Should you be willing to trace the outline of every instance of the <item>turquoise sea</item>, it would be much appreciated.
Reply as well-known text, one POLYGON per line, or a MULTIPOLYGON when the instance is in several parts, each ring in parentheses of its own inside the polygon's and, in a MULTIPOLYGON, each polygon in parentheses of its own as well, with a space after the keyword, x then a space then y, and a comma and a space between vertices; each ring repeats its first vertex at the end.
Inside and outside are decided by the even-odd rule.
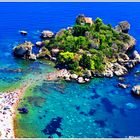
MULTIPOLYGON (((29 112, 28 114, 19 114, 17 110, 17 116, 15 122, 15 131, 17 137, 40 137, 55 138, 59 137, 64 138, 82 138, 119 137, 140 136, 139 125, 140 127, 140 99, 134 98, 130 93, 131 87, 134 85, 140 84, 140 75, 135 74, 136 71, 140 70, 140 65, 138 65, 127 74, 123 83, 130 84, 130 88, 124 89, 118 88, 117 85, 120 81, 117 77, 109 78, 95 78, 89 83, 82 85, 72 82, 66 82, 62 80, 55 81, 37 80, 39 76, 43 76, 48 72, 54 71, 53 66, 48 62, 41 60, 33 61, 21 60, 13 57, 12 52, 12 48, 16 45, 26 40, 34 42, 41 40, 39 38, 41 31, 47 29, 56 32, 60 29, 73 25, 76 17, 79 14, 84 14, 93 18, 99 17, 103 19, 104 23, 109 23, 115 26, 122 20, 126 20, 130 22, 131 26, 130 34, 134 36, 137 41, 136 50, 140 51, 140 3, 69 3, 60 2, 62 3, 27 3, 0 3, 0 91, 7 91, 12 89, 19 88, 22 84, 31 79, 34 81, 25 93, 23 98, 20 102, 19 107, 24 107, 28 108, 29 112), (22 36, 19 34, 19 30, 27 30, 29 34, 26 36, 22 36), (21 71, 17 71, 17 69, 21 69, 21 71)), ((35 48, 34 51, 38 51, 35 48)))

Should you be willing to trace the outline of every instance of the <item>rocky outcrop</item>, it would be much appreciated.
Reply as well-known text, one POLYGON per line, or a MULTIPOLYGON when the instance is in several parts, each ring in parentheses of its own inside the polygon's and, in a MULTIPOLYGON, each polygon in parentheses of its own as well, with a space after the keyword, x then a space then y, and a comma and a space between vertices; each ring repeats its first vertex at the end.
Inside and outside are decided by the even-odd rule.
POLYGON ((34 45, 30 42, 26 42, 24 43, 19 45, 13 48, 13 52, 14 56, 21 58, 29 59, 31 57, 32 53, 32 48, 34 45))
POLYGON ((119 23, 115 28, 118 32, 128 33, 128 32, 130 29, 130 23, 129 25, 128 21, 123 21, 119 23))
POLYGON ((77 16, 76 21, 77 24, 82 24, 80 25, 84 24, 87 24, 92 25, 93 23, 93 21, 91 17, 86 17, 82 14, 81 14, 77 16))
POLYGON ((49 39, 53 37, 54 35, 54 33, 53 32, 48 30, 44 30, 41 35, 41 38, 45 39, 49 39))
POLYGON ((131 93, 135 96, 140 96, 140 85, 137 85, 133 87, 131 91, 131 93))
POLYGON ((113 67, 114 71, 114 73, 116 76, 120 76, 125 75, 128 71, 125 67, 117 63, 114 63, 113 67))
POLYGON ((128 41, 124 43, 123 46, 122 51, 125 52, 132 49, 136 44, 136 42, 135 38, 131 37, 133 36, 128 35, 126 36, 130 39, 126 40, 128 41))

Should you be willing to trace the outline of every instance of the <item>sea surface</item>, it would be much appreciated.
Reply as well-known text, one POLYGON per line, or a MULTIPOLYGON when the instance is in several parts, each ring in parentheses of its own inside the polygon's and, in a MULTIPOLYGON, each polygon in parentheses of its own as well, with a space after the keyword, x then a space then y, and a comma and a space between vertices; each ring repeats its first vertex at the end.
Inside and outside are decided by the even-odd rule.
MULTIPOLYGON (((110 78, 95 78, 89 83, 81 85, 74 82, 66 82, 62 80, 54 81, 50 82, 42 79, 37 80, 40 75, 44 76, 49 72, 54 71, 53 66, 48 62, 41 60, 34 61, 22 60, 13 57, 12 52, 12 48, 23 41, 31 41, 34 43, 40 40, 40 34, 42 30, 51 30, 56 33, 60 28, 65 28, 74 24, 76 16, 79 14, 86 14, 84 15, 94 18, 99 17, 103 19, 104 23, 109 23, 115 26, 121 21, 126 20, 130 22, 131 26, 130 34, 134 36, 137 41, 136 50, 140 51, 140 3, 82 3, 49 3, 0 3, 0 91, 2 92, 12 90, 16 88, 20 88, 22 84, 30 80, 34 81, 26 91, 23 98, 20 102, 19 107, 24 107, 28 108, 29 112, 28 114, 19 114, 17 110, 17 114, 15 124, 16 137, 51 137, 55 138, 59 137, 64 138, 84 138, 119 137, 140 136, 140 99, 134 98, 130 93, 131 87, 134 85, 140 84, 140 75, 135 74, 136 71, 140 70, 140 65, 138 65, 127 74, 123 83, 131 85, 126 89, 117 88, 117 84, 121 81, 116 77, 110 78), (24 30, 28 31, 28 35, 26 36, 19 35, 19 30, 24 30), (22 71, 18 71, 19 68, 22 71)), ((34 52, 38 51, 35 47, 34 52)))

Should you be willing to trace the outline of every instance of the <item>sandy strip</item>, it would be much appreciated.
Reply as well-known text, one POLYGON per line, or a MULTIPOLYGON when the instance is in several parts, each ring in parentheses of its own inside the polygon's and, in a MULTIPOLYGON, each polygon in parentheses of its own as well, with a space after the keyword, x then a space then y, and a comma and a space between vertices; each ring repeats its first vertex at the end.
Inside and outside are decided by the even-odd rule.
POLYGON ((46 77, 48 81, 49 80, 56 80, 58 78, 63 78, 67 76, 67 75, 71 75, 70 74, 66 69, 61 69, 63 70, 58 70, 54 72, 48 73, 46 77))
POLYGON ((7 139, 15 138, 14 129, 14 123, 15 111, 20 100, 25 90, 27 89, 28 85, 28 84, 26 85, 22 85, 24 86, 20 89, 18 89, 14 91, 10 92, 0 93, 0 139, 3 138, 1 139, 5 139, 9 138, 7 139))
POLYGON ((16 113, 17 112, 15 112, 18 106, 18 104, 22 97, 26 89, 32 84, 36 81, 43 80, 43 79, 50 80, 56 80, 58 78, 63 77, 70 74, 69 73, 67 70, 64 69, 53 72, 49 73, 48 72, 47 76, 37 76, 37 78, 33 80, 34 79, 29 79, 29 81, 22 85, 22 88, 14 90, 15 91, 4 92, 6 93, 0 93, 0 139, 10 139, 15 138, 14 127, 14 121, 16 113))

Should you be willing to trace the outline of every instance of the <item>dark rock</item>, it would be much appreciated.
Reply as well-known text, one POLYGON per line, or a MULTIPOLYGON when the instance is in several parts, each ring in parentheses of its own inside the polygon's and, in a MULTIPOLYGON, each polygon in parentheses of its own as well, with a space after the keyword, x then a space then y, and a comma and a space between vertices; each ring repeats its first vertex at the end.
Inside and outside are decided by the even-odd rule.
POLYGON ((22 31, 24 30, 20 31, 20 34, 25 35, 29 34, 28 33, 27 31, 22 31))
POLYGON ((127 21, 123 21, 119 23, 120 24, 116 26, 115 29, 120 32, 127 33, 128 33, 128 32, 130 29, 130 25, 127 21))
POLYGON ((99 125, 99 126, 103 128, 106 127, 106 124, 104 120, 95 120, 95 123, 99 125))
POLYGON ((88 114, 88 115, 93 116, 95 114, 96 110, 94 109, 90 109, 89 113, 88 114))
POLYGON ((60 117, 56 117, 58 118, 52 118, 51 122, 45 127, 46 128, 41 131, 44 133, 44 134, 50 136, 48 137, 52 137, 53 134, 57 134, 60 138, 62 134, 56 130, 58 129, 58 128, 62 130, 61 125, 62 118, 60 117))
POLYGON ((24 43, 19 45, 13 48, 13 52, 14 56, 22 58, 29 58, 32 53, 32 49, 33 45, 31 42, 26 42, 24 43))
POLYGON ((112 114, 114 109, 118 109, 117 108, 116 106, 112 104, 110 100, 106 98, 102 98, 101 101, 105 108, 107 112, 112 114))
POLYGON ((19 113, 23 114, 27 114, 28 113, 28 109, 26 108, 18 108, 19 113))

